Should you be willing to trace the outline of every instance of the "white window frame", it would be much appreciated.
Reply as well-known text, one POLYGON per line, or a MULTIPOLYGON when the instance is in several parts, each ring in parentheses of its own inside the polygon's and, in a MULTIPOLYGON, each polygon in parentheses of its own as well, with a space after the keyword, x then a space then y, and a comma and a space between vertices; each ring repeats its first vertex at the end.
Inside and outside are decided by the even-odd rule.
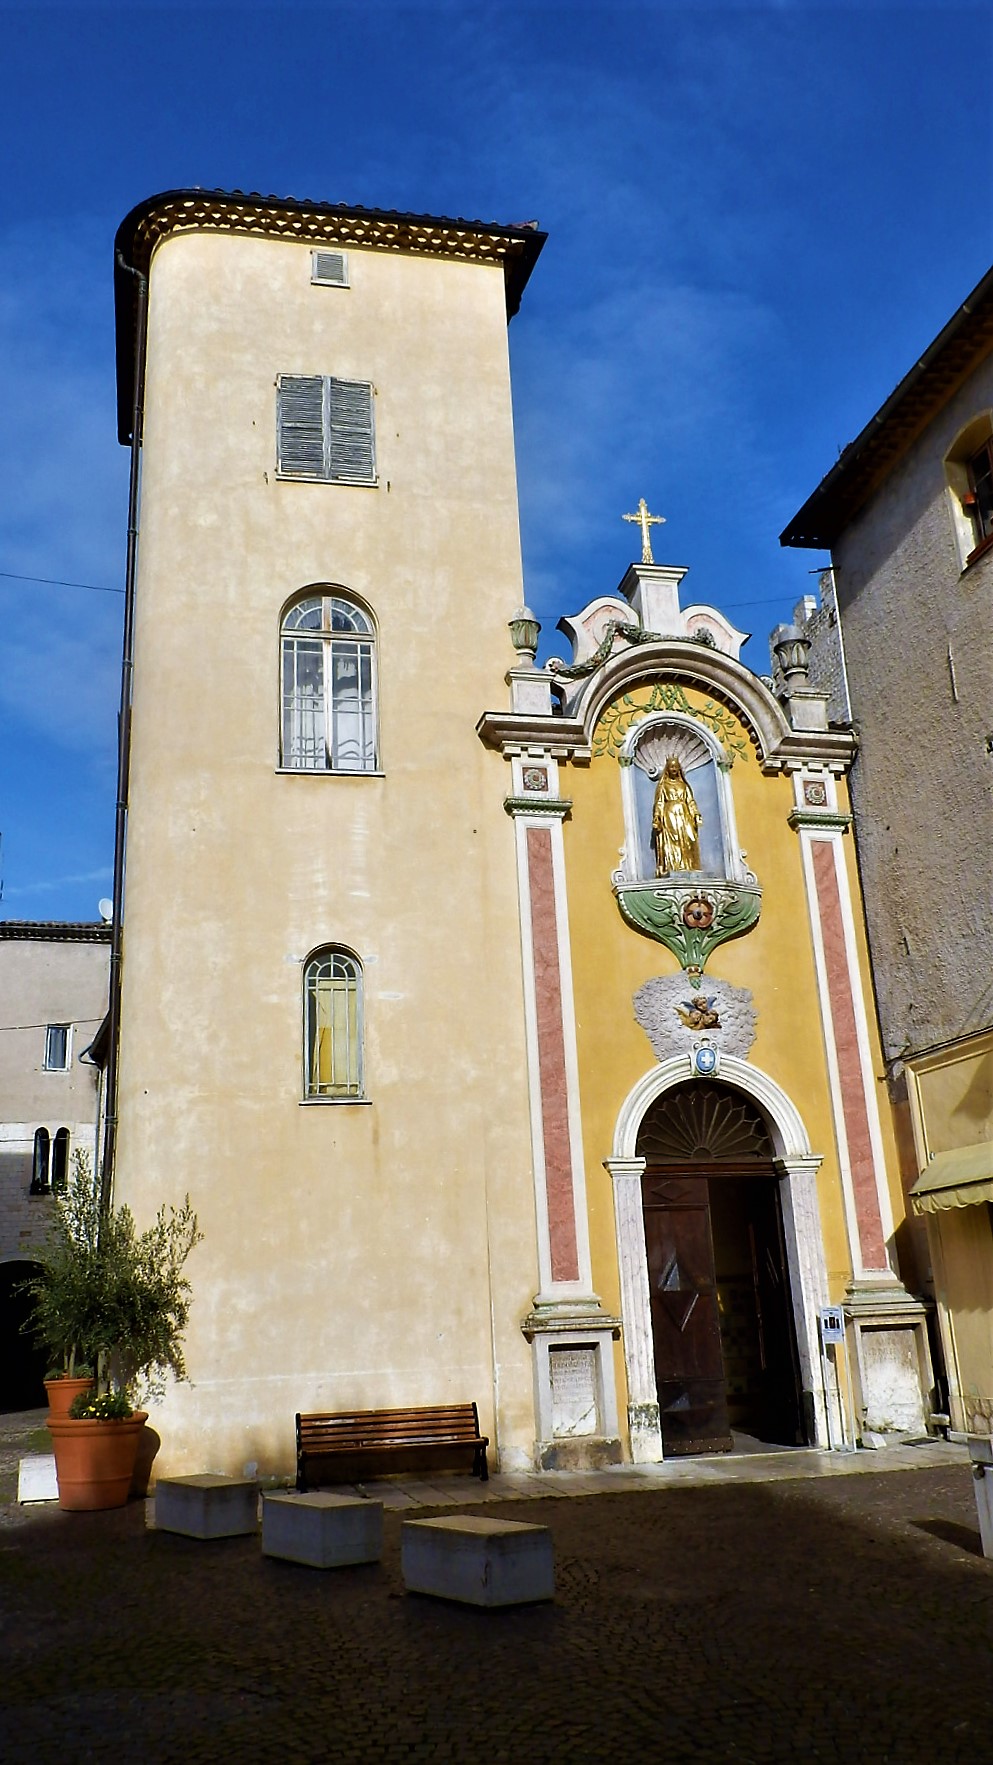
POLYGON ((46 1035, 44 1065, 44 1070, 64 1072, 71 1070, 72 1058, 72 1025, 65 1023, 51 1023, 46 1026, 46 1035), (52 1031, 63 1031, 65 1035, 64 1059, 61 1063, 51 1060, 52 1031))
POLYGON ((358 776, 379 776, 377 636, 372 614, 351 595, 324 584, 296 597, 282 613, 279 643, 279 763, 280 771, 358 776), (358 759, 353 764, 342 758, 339 734, 340 700, 336 706, 335 664, 349 652, 354 652, 358 689, 358 759), (297 680, 296 665, 300 650, 319 647, 321 656, 321 692, 311 708, 313 757, 294 759, 294 745, 299 755, 304 745, 302 731, 304 713, 294 690, 287 688, 288 666, 292 657, 292 679, 297 680), (320 626, 290 625, 294 616, 321 603, 320 626), (335 630, 336 608, 355 620, 351 629, 341 623, 335 630), (362 673, 368 676, 368 703, 362 694, 362 673))
POLYGON ((364 994, 362 965, 358 957, 349 949, 337 945, 320 947, 309 956, 303 966, 303 1102, 308 1103, 366 1103, 364 1078, 364 994), (322 1082, 319 1071, 320 1053, 319 1035, 322 1030, 329 1033, 331 1079, 322 1082), (343 1071, 335 1072, 340 1035, 344 1040, 343 1071))
POLYGON ((374 487, 378 486, 375 427, 375 389, 371 382, 328 375, 281 374, 277 377, 276 441, 277 479, 374 487), (367 470, 348 460, 349 446, 361 452, 367 442, 367 470), (354 422, 355 410, 360 406, 368 422, 358 426, 354 422), (286 460, 291 436, 296 442, 297 458, 286 460), (301 464, 301 456, 309 446, 312 458, 308 465, 301 464), (295 414, 289 409, 291 401, 298 401, 295 414), (355 408, 350 415, 347 409, 350 400, 355 408))

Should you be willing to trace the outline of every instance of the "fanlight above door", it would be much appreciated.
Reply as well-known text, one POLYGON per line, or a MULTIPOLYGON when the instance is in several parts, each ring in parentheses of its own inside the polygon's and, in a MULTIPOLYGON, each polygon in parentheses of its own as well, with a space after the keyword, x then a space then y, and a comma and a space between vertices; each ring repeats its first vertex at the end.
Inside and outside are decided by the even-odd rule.
POLYGON ((772 1159, 774 1150, 766 1122, 750 1099, 722 1087, 694 1081, 669 1091, 659 1098, 643 1119, 637 1141, 637 1153, 650 1164, 695 1162, 724 1163, 772 1159))

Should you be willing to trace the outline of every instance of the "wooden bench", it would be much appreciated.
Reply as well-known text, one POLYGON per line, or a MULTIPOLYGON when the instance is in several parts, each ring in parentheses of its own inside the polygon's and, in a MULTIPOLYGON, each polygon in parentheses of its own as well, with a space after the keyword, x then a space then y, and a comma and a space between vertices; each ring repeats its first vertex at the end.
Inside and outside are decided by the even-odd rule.
POLYGON ((352 1482, 372 1475, 436 1469, 469 1469, 485 1481, 488 1477, 487 1454, 488 1437, 481 1436, 475 1402, 442 1406, 324 1414, 296 1415, 297 1489, 302 1492, 328 1482, 352 1482))

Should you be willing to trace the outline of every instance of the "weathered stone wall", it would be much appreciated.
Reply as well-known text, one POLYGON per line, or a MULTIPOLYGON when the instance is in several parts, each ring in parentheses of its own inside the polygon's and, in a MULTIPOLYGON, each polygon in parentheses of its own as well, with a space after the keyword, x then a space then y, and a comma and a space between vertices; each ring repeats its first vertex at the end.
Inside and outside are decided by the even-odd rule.
MULTIPOLYGON (((805 595, 794 607, 792 621, 810 641, 811 646, 808 658, 810 688, 828 695, 827 713, 829 724, 847 725, 851 718, 843 645, 832 572, 829 568, 820 573, 818 585, 820 598, 812 594, 805 595)), ((775 651, 775 643, 784 626, 780 625, 771 633, 769 641, 773 687, 780 700, 785 696, 785 684, 775 651)))
POLYGON ((963 385, 841 537, 833 552, 853 716, 861 743, 851 783, 878 999, 887 1057, 929 1047, 975 1032, 993 1019, 993 867, 989 862, 993 836, 993 553, 963 569, 956 537, 955 508, 942 465, 947 452, 968 421, 993 405, 993 357, 963 385))

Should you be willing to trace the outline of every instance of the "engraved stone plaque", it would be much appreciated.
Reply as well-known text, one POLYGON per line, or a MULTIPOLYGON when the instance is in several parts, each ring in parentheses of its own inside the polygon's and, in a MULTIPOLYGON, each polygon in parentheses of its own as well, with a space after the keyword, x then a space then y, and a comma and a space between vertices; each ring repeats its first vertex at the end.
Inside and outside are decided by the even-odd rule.
POLYGON ((553 1433, 555 1437, 570 1437, 596 1434, 599 1427, 596 1394, 595 1348, 591 1347, 550 1347, 549 1364, 551 1384, 553 1433))

